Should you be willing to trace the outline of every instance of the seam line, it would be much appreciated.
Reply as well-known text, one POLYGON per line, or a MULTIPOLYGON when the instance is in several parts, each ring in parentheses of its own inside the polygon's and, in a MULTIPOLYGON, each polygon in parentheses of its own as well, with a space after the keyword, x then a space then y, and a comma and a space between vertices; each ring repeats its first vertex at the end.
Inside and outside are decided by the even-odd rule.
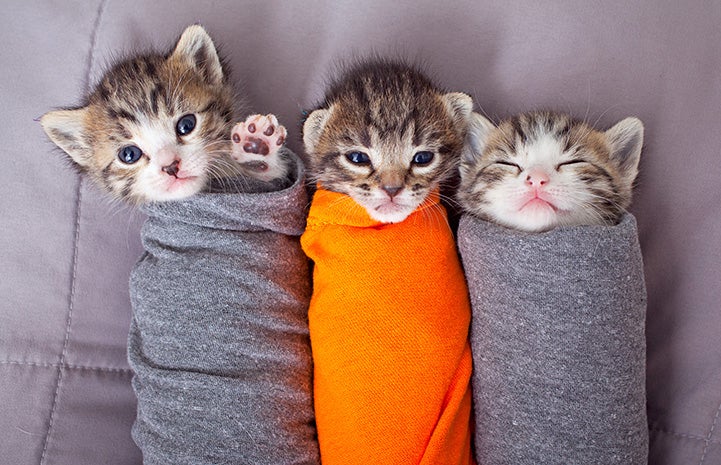
POLYGON ((721 405, 720 403, 708 434, 704 441, 705 443, 701 458, 699 464, 699 465, 703 464, 706 458, 710 444, 715 442, 712 439, 719 417, 721 413, 721 405))
POLYGON ((81 365, 52 363, 34 362, 27 362, 7 360, 8 361, 0 361, 0 365, 4 365, 25 366, 37 368, 62 368, 70 370, 87 371, 95 371, 115 373, 126 373, 131 374, 132 372, 131 368, 93 366, 81 365))
POLYGON ((694 441, 699 442, 708 442, 717 445, 721 445, 721 441, 713 440, 707 440, 709 438, 698 435, 689 434, 681 433, 674 431, 660 428, 656 427, 650 427, 649 431, 653 433, 658 433, 675 437, 681 439, 694 441))
MULTIPOLYGON (((75 233, 73 250, 72 273, 68 311, 66 322, 64 342, 57 369, 56 385, 50 412, 47 431, 43 443, 39 464, 44 465, 46 461, 48 449, 56 417, 59 396, 63 382, 65 361, 69 344, 76 291, 81 213, 83 177, 79 176, 76 192, 75 227, 75 233)), ((97 43, 97 34, 106 0, 100 0, 90 37, 90 44, 86 66, 85 81, 85 93, 89 92, 90 82, 90 74, 94 61, 94 54, 97 43)))

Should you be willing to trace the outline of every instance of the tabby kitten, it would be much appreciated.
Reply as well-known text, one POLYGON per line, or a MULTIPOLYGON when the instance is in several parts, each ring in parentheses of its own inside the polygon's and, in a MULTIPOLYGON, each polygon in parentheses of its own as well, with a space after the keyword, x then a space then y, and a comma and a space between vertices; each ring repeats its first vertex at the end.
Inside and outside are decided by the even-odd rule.
POLYGON ((637 175, 643 140, 643 124, 636 118, 626 118, 603 133, 583 122, 575 121, 567 115, 549 112, 528 112, 503 121, 497 127, 481 115, 474 112, 460 168, 461 182, 457 198, 465 211, 476 216, 508 227, 531 232, 545 231, 560 226, 616 224, 631 202, 632 188, 637 175))
POLYGON ((40 120, 49 138, 69 155, 78 168, 113 196, 137 204, 145 202, 175 200, 191 196, 206 187, 211 177, 228 177, 244 174, 266 181, 284 176, 288 168, 277 152, 285 138, 285 130, 272 115, 265 116, 255 115, 234 126, 236 101, 226 70, 209 35, 201 26, 193 25, 184 31, 173 50, 165 56, 154 54, 134 57, 118 63, 108 71, 87 98, 87 103, 80 108, 48 112, 40 120))
POLYGON ((323 188, 348 195, 367 211, 372 219, 385 223, 401 222, 424 201, 430 192, 437 188, 455 169, 462 148, 469 116, 472 111, 472 100, 468 95, 461 93, 445 93, 420 71, 405 64, 376 60, 360 63, 350 67, 332 84, 324 102, 308 116, 303 126, 303 141, 310 159, 311 175, 323 188))

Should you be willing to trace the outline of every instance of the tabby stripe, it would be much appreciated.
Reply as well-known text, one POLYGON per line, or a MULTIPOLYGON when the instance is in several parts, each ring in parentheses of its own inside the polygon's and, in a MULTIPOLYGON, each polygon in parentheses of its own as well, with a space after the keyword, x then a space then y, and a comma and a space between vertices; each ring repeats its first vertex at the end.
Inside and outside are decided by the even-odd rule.
POLYGON ((114 160, 107 165, 107 166, 103 168, 102 173, 104 177, 108 177, 112 167, 114 163, 114 160))
POLYGON ((151 108, 150 108, 153 115, 158 115, 159 109, 159 100, 161 91, 159 83, 151 90, 149 98, 151 108))
POLYGON ((511 118, 511 123, 514 130, 518 135, 523 143, 527 143, 527 136, 523 128, 519 117, 518 116, 511 118))
POLYGON ((109 116, 114 119, 124 119, 134 123, 139 123, 136 117, 125 109, 117 109, 110 107, 108 111, 109 116))

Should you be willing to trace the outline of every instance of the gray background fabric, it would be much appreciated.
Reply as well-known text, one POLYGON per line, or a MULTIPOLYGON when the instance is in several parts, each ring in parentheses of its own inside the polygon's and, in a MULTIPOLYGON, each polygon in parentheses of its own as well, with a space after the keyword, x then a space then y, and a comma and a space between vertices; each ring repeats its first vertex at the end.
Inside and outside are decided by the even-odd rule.
POLYGON ((473 393, 476 422, 475 443, 478 464, 491 465, 646 464, 648 454, 648 438, 645 389, 645 336, 646 292, 636 222, 632 215, 626 215, 618 226, 561 228, 540 235, 518 232, 467 216, 461 219, 458 234, 458 244, 467 278, 472 306, 471 341, 474 362, 473 393))
POLYGON ((320 461, 313 411, 311 351, 307 315, 311 289, 308 263, 298 240, 305 227, 305 207, 308 202, 300 160, 293 154, 293 186, 271 186, 245 180, 225 181, 210 193, 203 193, 183 201, 151 204, 141 208, 149 216, 141 231, 146 252, 131 273, 130 292, 133 311, 128 351, 139 408, 132 435, 143 454, 144 465, 233 465, 243 463, 278 465, 318 465, 320 461))
POLYGON ((141 460, 129 434, 135 411, 125 350, 130 314, 127 276, 142 250, 139 231, 143 215, 111 203, 75 174, 47 140, 36 119, 50 108, 74 104, 117 52, 147 47, 169 47, 187 24, 201 22, 220 45, 254 109, 276 113, 289 130, 289 147, 301 155, 299 133, 300 109, 311 107, 322 94, 326 69, 337 57, 374 50, 422 58, 438 80, 450 89, 471 92, 479 109, 494 118, 533 108, 564 109, 605 129, 627 115, 637 115, 647 126, 639 186, 632 210, 638 221, 648 289, 648 411, 651 430, 650 461, 655 464, 721 464, 721 313, 721 186, 719 112, 721 105, 721 3, 710 1, 670 2, 613 0, 606 2, 495 0, 455 2, 330 1, 199 1, 79 0, 4 2, 0 74, 4 151, 0 173, 0 400, 0 449, 7 464, 133 464, 141 460))

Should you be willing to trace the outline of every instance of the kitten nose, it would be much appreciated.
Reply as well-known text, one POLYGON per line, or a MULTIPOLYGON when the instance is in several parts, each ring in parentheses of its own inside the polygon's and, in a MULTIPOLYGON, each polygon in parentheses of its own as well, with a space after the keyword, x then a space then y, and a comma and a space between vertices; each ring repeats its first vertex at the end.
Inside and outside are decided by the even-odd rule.
POLYGON ((532 187, 539 187, 543 186, 548 183, 550 179, 547 173, 543 170, 539 168, 531 168, 527 176, 526 181, 527 184, 532 187))
POLYGON ((401 186, 382 186, 382 189, 388 194, 391 199, 401 191, 403 187, 401 186))
POLYGON ((162 171, 167 173, 168 175, 172 176, 176 176, 179 171, 179 169, 180 161, 176 159, 170 164, 162 167, 162 171))

